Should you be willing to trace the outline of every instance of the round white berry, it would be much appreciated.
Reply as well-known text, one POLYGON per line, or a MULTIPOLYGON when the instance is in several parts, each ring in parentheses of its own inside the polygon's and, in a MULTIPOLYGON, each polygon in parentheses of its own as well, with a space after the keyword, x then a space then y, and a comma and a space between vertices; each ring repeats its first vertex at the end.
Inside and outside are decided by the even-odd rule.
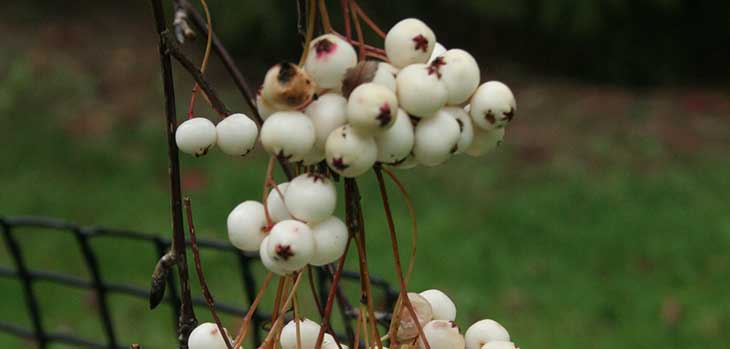
POLYGON ((262 242, 259 251, 259 255, 262 262, 266 269, 278 275, 283 276, 288 274, 291 272, 286 269, 278 262, 273 259, 269 253, 268 246, 268 241, 270 240, 270 236, 266 236, 262 242))
POLYGON ((275 223, 292 218, 284 202, 284 195, 286 192, 290 182, 284 182, 278 184, 276 188, 272 188, 267 196, 266 203, 269 215, 273 222, 275 223))
POLYGON ((298 176, 291 181, 284 196, 284 201, 291 215, 297 219, 309 223, 318 223, 330 217, 333 213, 336 207, 337 191, 331 179, 324 175, 310 172, 298 176))
POLYGON ((281 110, 293 110, 303 108, 312 98, 316 90, 316 84, 305 70, 293 63, 284 62, 276 65, 269 69, 265 77, 261 92, 261 96, 268 106, 274 109, 281 110))
POLYGON ((204 156, 208 151, 216 142, 217 135, 215 125, 208 119, 201 117, 197 117, 185 121, 178 126, 176 130, 175 137, 178 148, 183 152, 197 156, 204 156))
POLYGON ((434 115, 436 116, 426 119, 422 119, 417 125, 415 129, 415 144, 413 150, 414 156, 419 163, 428 166, 436 166, 446 161, 456 150, 461 134, 459 125, 455 118, 451 117, 447 112, 441 110, 434 115))
POLYGON ((419 20, 414 18, 409 18, 400 21, 391 28, 387 34, 385 40, 385 47, 386 53, 392 64, 398 68, 402 68, 408 65, 418 63, 426 63, 430 57, 436 42, 436 38, 434 33, 426 24, 419 20))
POLYGON ((475 125, 485 130, 503 127, 507 125, 512 119, 516 110, 516 102, 512 91, 503 83, 496 81, 491 81, 483 84, 478 88, 471 99, 470 108, 470 113, 475 125))
POLYGON ((315 255, 309 263, 316 266, 326 265, 337 260, 343 255, 349 236, 347 228, 343 221, 333 216, 321 222, 311 226, 315 242, 315 255))
POLYGON ((444 84, 448 93, 447 104, 454 105, 460 104, 468 100, 476 90, 479 85, 480 77, 480 70, 478 64, 471 54, 461 49, 451 49, 437 57, 430 65, 437 69, 441 75, 441 80, 444 84))
MULTIPOLYGON (((188 338, 188 349, 227 349, 226 343, 217 326, 215 323, 202 323, 195 328, 190 334, 188 338)), ((228 336, 227 332, 225 335, 228 336)))
MULTIPOLYGON (((341 343, 338 345, 333 336, 327 333, 325 333, 323 342, 322 343, 322 349, 341 349, 348 349, 350 348, 346 345, 341 343)), ((383 347, 383 349, 388 349, 387 347, 383 347)))
MULTIPOLYGON (((307 265, 312 258, 315 249, 313 236, 310 228, 304 223, 294 220, 284 220, 274 225, 270 232, 267 244, 267 254, 276 266, 290 272, 296 271, 307 265)), ((291 182, 290 187, 286 192, 291 192, 291 182)))
POLYGON ((390 64, 383 62, 379 62, 376 70, 372 80, 372 83, 378 84, 386 87, 395 93, 397 91, 396 78, 398 71, 398 69, 394 67, 390 64))
MULTIPOLYGON (((463 336, 459 332, 459 328, 453 321, 443 320, 432 320, 426 324, 423 328, 424 335, 431 348, 465 349, 465 341, 463 336)), ((418 344, 418 349, 425 349, 425 345, 423 341, 419 339, 418 344)))
MULTIPOLYGON (((396 335, 398 340, 402 342, 414 338, 418 335, 418 328, 407 306, 403 304, 400 310, 400 323, 396 335)), ((418 323, 422 326, 432 320, 432 309, 430 303, 423 297, 416 293, 407 293, 408 299, 409 299, 417 318, 418 323)))
POLYGON ((519 349, 519 348, 515 343, 508 341, 490 341, 482 346, 481 349, 519 349))
POLYGON ((265 236, 267 225, 264 208, 262 204, 256 201, 244 201, 233 209, 228 216, 227 223, 228 236, 232 245, 243 251, 254 251, 258 250, 265 236))
POLYGON ((357 177, 369 170, 375 164, 378 150, 376 143, 373 137, 357 130, 348 124, 334 130, 329 136, 326 143, 326 156, 329 167, 339 174, 345 177, 357 177))
POLYGON ((430 289, 420 293, 429 303, 432 307, 433 317, 434 320, 439 320, 454 321, 456 318, 456 307, 453 301, 442 291, 435 289, 430 289))
POLYGON ((410 114, 417 117, 426 118, 430 117, 441 108, 446 105, 448 94, 445 86, 441 80, 437 71, 433 70, 431 66, 423 64, 414 64, 406 67, 401 70, 396 78, 398 98, 399 105, 410 114))
POLYGON ((465 333, 466 349, 481 349, 484 344, 493 341, 510 341, 510 336, 506 329, 494 320, 486 319, 477 322, 470 326, 465 333))
POLYGON ((357 64, 357 55, 354 49, 349 43, 333 34, 325 34, 313 40, 310 45, 304 68, 309 73, 320 88, 333 88, 338 87, 341 83, 347 70, 357 64))
POLYGON ((303 113, 296 111, 285 111, 272 114, 264 123, 261 130, 261 141, 264 148, 269 154, 287 159, 291 161, 298 161, 308 154, 314 145, 315 139, 315 131, 312 122, 303 113))
POLYGON ((448 50, 441 44, 442 43, 437 42, 427 63, 432 63, 436 58, 448 50))
POLYGON ((307 107, 304 112, 311 120, 315 130, 316 138, 314 147, 323 152, 327 138, 333 130, 345 124, 347 120, 347 100, 341 95, 333 93, 328 93, 321 96, 307 107))
POLYGON ((409 116, 404 110, 398 109, 396 119, 393 126, 379 134, 374 135, 378 148, 378 161, 387 164, 395 164, 400 162, 407 158, 413 149, 414 143, 414 128, 409 116))
POLYGON ((258 126, 249 117, 243 114, 238 113, 230 115, 221 121, 216 125, 217 137, 217 146, 225 153, 234 156, 242 156, 247 154, 254 148, 258 134, 258 126))
POLYGON ((282 329, 280 337, 280 341, 281 349, 306 349, 310 348, 314 349, 320 329, 320 325, 313 321, 308 319, 299 320, 299 337, 301 346, 298 348, 297 337, 297 323, 293 320, 289 321, 282 329))
POLYGON ((471 146, 474 140, 474 129, 470 115, 462 108, 458 107, 446 107, 441 109, 455 119, 459 125, 460 129, 460 138, 457 144, 457 148, 455 154, 463 153, 471 146))
POLYGON ((505 133, 505 129, 501 128, 486 130, 476 127, 474 130, 474 139, 472 144, 463 152, 471 156, 476 157, 484 155, 497 147, 502 143, 505 133))
POLYGON ((373 133, 388 129, 393 124, 398 108, 398 101, 396 96, 391 90, 384 86, 373 83, 364 83, 353 90, 348 100, 347 109, 347 120, 353 126, 364 132, 373 133))

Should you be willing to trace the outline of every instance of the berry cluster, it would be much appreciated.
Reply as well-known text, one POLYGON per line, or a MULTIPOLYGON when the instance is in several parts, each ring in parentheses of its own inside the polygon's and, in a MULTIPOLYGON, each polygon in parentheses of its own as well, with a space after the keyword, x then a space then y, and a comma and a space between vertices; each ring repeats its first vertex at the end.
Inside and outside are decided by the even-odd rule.
MULTIPOLYGON (((300 174, 289 181, 277 184, 271 175, 272 160, 266 177, 263 202, 247 200, 235 207, 227 217, 228 236, 232 245, 243 251, 258 251, 263 264, 270 272, 282 276, 283 285, 297 279, 291 291, 292 296, 306 266, 324 266, 344 258, 354 229, 333 214, 337 205, 337 192, 334 182, 340 175, 350 181, 374 168, 381 181, 380 166, 408 169, 421 165, 430 167, 440 165, 456 154, 481 156, 499 145, 516 111, 516 103, 512 91, 500 81, 490 81, 480 85, 480 68, 472 55, 461 49, 447 49, 437 42, 434 32, 421 20, 410 18, 398 22, 384 36, 384 49, 367 48, 361 38, 359 43, 332 30, 314 39, 310 35, 300 64, 283 62, 268 69, 256 99, 257 112, 263 120, 261 128, 244 114, 230 114, 216 125, 202 117, 190 118, 178 127, 175 136, 180 151, 198 156, 204 155, 216 144, 226 155, 241 156, 248 154, 259 140, 266 152, 283 163, 294 164, 300 174), (375 56, 381 60, 365 60, 375 56)), ((435 289, 417 293, 407 293, 400 266, 396 259, 402 290, 387 338, 393 348, 476 349, 517 349, 504 328, 492 319, 474 323, 462 336, 456 323, 456 305, 445 293, 435 289)), ((280 315, 265 343, 285 349, 321 349, 348 348, 328 333, 325 321, 322 325, 297 316, 285 326, 280 315)), ((231 348, 219 325, 205 323, 190 334, 189 349, 216 349, 231 348)), ((361 309, 358 320, 370 321, 373 329, 372 338, 378 339, 374 316, 361 309)), ((359 17, 367 18, 354 0, 349 4, 359 17)), ((366 257, 360 254, 361 264, 367 265, 366 257)), ((235 342, 240 344, 244 335, 239 334, 235 342)), ((284 296, 277 294, 277 305, 284 296)), ((365 309, 373 311, 370 302, 365 309)))

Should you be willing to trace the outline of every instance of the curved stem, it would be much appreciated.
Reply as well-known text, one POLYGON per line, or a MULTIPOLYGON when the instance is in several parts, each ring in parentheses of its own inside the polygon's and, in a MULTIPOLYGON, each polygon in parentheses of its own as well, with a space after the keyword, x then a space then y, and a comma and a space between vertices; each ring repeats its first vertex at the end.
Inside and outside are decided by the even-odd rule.
POLYGON ((385 40, 386 35, 384 31, 378 27, 375 23, 362 9, 357 2, 353 0, 352 5, 353 11, 358 13, 359 15, 374 32, 379 36, 385 40))
POLYGON ((319 7, 322 24, 323 28, 326 33, 330 33, 334 31, 333 30, 330 20, 328 11, 326 5, 325 0, 319 0, 319 7))
MULTIPOLYGON (((359 61, 365 61, 365 46, 363 34, 359 19, 356 11, 352 11, 352 17, 354 22, 359 44, 359 61)), ((354 5, 354 1, 350 0, 351 6, 354 5)))
POLYGON ((269 272, 265 278, 262 285, 253 302, 250 306, 241 324, 239 329, 239 333, 234 343, 234 348, 239 348, 246 337, 248 332, 248 325, 256 310, 272 278, 273 274, 272 272, 269 272))
POLYGON ((309 53, 310 45, 313 35, 316 17, 316 0, 310 0, 308 8, 309 13, 306 36, 302 53, 299 63, 302 67, 309 53))

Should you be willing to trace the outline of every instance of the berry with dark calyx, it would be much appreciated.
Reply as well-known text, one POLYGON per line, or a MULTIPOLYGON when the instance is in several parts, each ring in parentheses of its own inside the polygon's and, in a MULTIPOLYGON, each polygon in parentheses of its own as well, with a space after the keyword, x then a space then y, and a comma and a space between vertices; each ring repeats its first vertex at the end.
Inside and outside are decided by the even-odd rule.
MULTIPOLYGON (((424 335, 431 348, 465 349, 465 341, 463 336, 459 332, 459 328, 453 321, 443 320, 432 320, 426 324, 423 328, 424 335)), ((418 344, 418 349, 425 349, 425 345, 423 341, 419 339, 418 344)))
POLYGON ((430 65, 436 64, 440 65, 438 69, 442 80, 448 92, 447 104, 452 105, 458 105, 468 100, 476 90, 479 85, 480 77, 480 70, 478 64, 471 54, 461 49, 451 49, 438 56, 430 65))
POLYGON ((293 272, 298 270, 307 265, 315 252, 314 240, 311 229, 304 223, 294 220, 284 220, 274 225, 270 232, 266 246, 261 246, 266 248, 266 254, 273 260, 273 265, 288 272, 293 272))
POLYGON ((405 111, 399 108, 394 124, 387 130, 375 135, 375 140, 378 147, 378 161, 387 164, 396 164, 407 158, 413 149, 414 143, 414 127, 411 122, 410 118, 405 111))
POLYGON ((265 236, 267 228, 267 223, 264 208, 262 204, 256 201, 245 201, 234 208, 227 217, 227 224, 228 236, 230 241, 234 246, 243 251, 254 251, 258 250, 265 236))
POLYGON ((310 119, 303 113, 296 111, 286 111, 273 113, 264 123, 261 129, 261 142, 264 148, 269 154, 283 158, 293 162, 301 160, 313 148, 315 141, 315 132, 314 127, 310 119))
MULTIPOLYGON (((188 338, 188 349, 225 349, 227 348, 223 335, 227 336, 228 336, 227 330, 222 336, 219 330, 215 323, 202 323, 195 328, 190 334, 188 338)), ((229 337, 229 342, 233 342, 229 337)))
POLYGON ((372 83, 366 83, 359 86, 353 90, 348 100, 347 109, 347 119, 349 124, 361 131, 368 133, 380 132, 391 127, 394 122, 398 108, 398 101, 396 96, 391 90, 384 86, 372 83))
POLYGON ((456 307, 453 301, 442 291, 435 289, 430 289, 420 293, 420 295, 426 299, 432 307, 433 317, 434 320, 439 320, 454 321, 456 318, 456 307))
POLYGON ((510 341, 510 336, 506 329, 494 320, 485 319, 477 322, 470 326, 465 333, 466 349, 481 349, 482 346, 492 341, 510 341))
POLYGON ((353 67, 357 64, 357 55, 354 49, 349 43, 333 34, 325 34, 315 39, 311 42, 307 57, 303 68, 308 72, 320 88, 336 88, 341 84, 347 70, 353 67))
POLYGON ((230 115, 218 123, 216 127, 217 135, 217 146, 225 153, 234 156, 243 156, 247 154, 254 148, 258 134, 258 127, 246 114, 237 113, 230 115))
POLYGON ((298 176, 291 181, 288 186, 284 197, 284 201, 291 215, 296 219, 301 220, 307 223, 318 223, 330 217, 333 213, 336 207, 337 192, 332 180, 323 174, 310 172, 298 176))
POLYGON ((454 118, 442 109, 437 112, 433 117, 426 119, 422 119, 415 128, 415 143, 413 151, 416 160, 421 164, 428 166, 436 166, 446 161, 452 154, 456 152, 461 135, 459 124, 454 118))
POLYGON ((292 272, 282 266, 279 262, 275 261, 269 253, 268 246, 268 241, 270 240, 270 236, 266 236, 262 242, 259 251, 259 255, 262 262, 266 269, 278 275, 282 276, 287 275, 292 272))
POLYGON ((310 263, 311 265, 320 266, 332 263, 339 259, 344 253, 349 236, 347 228, 343 221, 334 216, 332 216, 327 219, 314 225, 310 225, 312 230, 315 242, 315 253, 310 263))
POLYGON ((414 18, 409 18, 400 21, 391 28, 387 34, 385 40, 385 51, 392 64, 396 67, 401 68, 411 64, 422 63, 426 63, 430 57, 436 42, 436 37, 432 30, 423 22, 414 18))
POLYGON ((413 116, 423 118, 427 118, 432 116, 441 108, 446 105, 448 94, 446 87, 441 80, 436 66, 432 63, 431 65, 421 64, 415 64, 407 66, 401 70, 396 78, 398 102, 403 109, 413 116))
POLYGON ((505 132, 505 128, 499 128, 486 130, 476 127, 474 129, 474 139, 472 143, 464 152, 466 154, 475 157, 483 156, 500 145, 504 138, 505 132))
POLYGON ((284 182, 278 184, 276 188, 272 188, 268 194, 266 203, 269 215, 273 222, 275 223, 292 218, 284 202, 284 196, 283 196, 286 192, 290 182, 284 182))
POLYGON ((512 91, 503 83, 496 81, 490 81, 481 85, 472 96, 470 106, 470 113, 475 125, 484 130, 504 127, 511 122, 516 111, 516 102, 512 91))
POLYGON ((463 108, 457 107, 446 107, 441 109, 456 120, 460 128, 460 138, 457 144, 456 154, 464 153, 472 144, 474 140, 474 129, 470 115, 463 108))
POLYGON ((427 63, 429 63, 433 62, 436 58, 448 50, 442 45, 443 44, 437 42, 427 63))
POLYGON ((373 137, 354 128, 351 125, 347 124, 332 131, 328 138, 325 146, 327 162, 330 168, 337 173, 345 177, 357 177, 365 173, 375 164, 378 150, 376 143, 373 137))
POLYGON ((324 154, 325 145, 327 138, 333 130, 343 125, 347 122, 347 100, 341 95, 334 93, 328 93, 319 97, 306 108, 304 112, 310 119, 315 129, 316 138, 314 148, 324 154))
POLYGON ((262 99, 270 107, 277 110, 295 110, 304 108, 312 99, 317 88, 316 84, 306 71, 293 63, 285 62, 276 65, 269 69, 265 77, 261 92, 262 99))
POLYGON ((206 155, 209 149, 216 143, 217 137, 216 126, 208 119, 201 117, 197 117, 185 121, 178 126, 176 130, 175 137, 177 146, 182 152, 193 155, 197 157, 206 155))

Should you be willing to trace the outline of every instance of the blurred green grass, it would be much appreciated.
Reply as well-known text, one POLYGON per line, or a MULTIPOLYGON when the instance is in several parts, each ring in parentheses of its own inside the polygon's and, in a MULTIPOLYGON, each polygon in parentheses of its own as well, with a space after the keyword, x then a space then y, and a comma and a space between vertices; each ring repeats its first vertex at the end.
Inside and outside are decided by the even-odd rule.
MULTIPOLYGON (((730 164, 714 151, 687 157, 675 157, 656 140, 639 133, 625 139, 599 129, 586 131, 578 110, 573 123, 560 126, 568 133, 572 127, 590 133, 591 144, 574 144, 575 152, 558 154, 553 161, 536 161, 519 147, 528 132, 509 133, 502 149, 482 159, 459 157, 438 168, 397 172, 411 193, 417 211, 420 239, 412 290, 444 289, 459 306, 458 322, 464 330, 472 321, 487 317, 502 322, 522 348, 614 348, 623 346, 675 348, 717 346, 730 342, 730 287, 727 282, 730 244, 730 216, 725 212, 730 191, 730 164)), ((169 229, 165 146, 158 81, 151 79, 150 88, 137 88, 146 106, 136 118, 105 107, 116 103, 114 95, 99 94, 99 77, 59 64, 41 71, 22 55, 5 55, 2 63, 7 69, 0 82, 0 126, 4 147, 0 147, 0 215, 54 215, 83 225, 94 224, 159 233, 169 229)), ((233 159, 215 151, 200 160, 182 156, 185 191, 192 199, 200 236, 225 240, 225 219, 230 209, 243 199, 260 199, 266 156, 259 152, 245 159, 233 159)), ((49 329, 102 339, 91 294, 41 283, 38 287, 49 329)), ((138 342, 149 348, 170 347, 174 340, 167 310, 148 312, 145 302, 115 295, 112 299, 113 317, 124 343, 138 342)), ((146 285, 155 260, 153 248, 128 241, 98 242, 103 273, 109 280, 146 285)), ((372 174, 361 179, 372 273, 395 281, 385 221, 372 174)), ((19 237, 32 267, 86 274, 72 240, 28 231, 19 237)), ((204 253, 204 264, 214 292, 222 302, 241 303, 243 298, 236 265, 230 257, 204 253)), ((18 284, 0 279, 1 317, 29 325, 18 284)), ((403 249, 409 244, 408 214, 398 193, 391 185, 391 199, 403 249)), ((0 348, 21 348, 29 344, 0 333, 0 348)), ((529 113, 514 121, 523 124, 554 116, 529 113)), ((0 264, 9 265, 7 251, 0 248, 0 264)), ((181 111, 188 86, 180 84, 181 111)), ((197 309, 200 320, 211 320, 203 308, 197 309)), ((638 106, 636 120, 651 111, 638 106)), ((228 316, 224 320, 230 329, 237 323, 228 316)))

